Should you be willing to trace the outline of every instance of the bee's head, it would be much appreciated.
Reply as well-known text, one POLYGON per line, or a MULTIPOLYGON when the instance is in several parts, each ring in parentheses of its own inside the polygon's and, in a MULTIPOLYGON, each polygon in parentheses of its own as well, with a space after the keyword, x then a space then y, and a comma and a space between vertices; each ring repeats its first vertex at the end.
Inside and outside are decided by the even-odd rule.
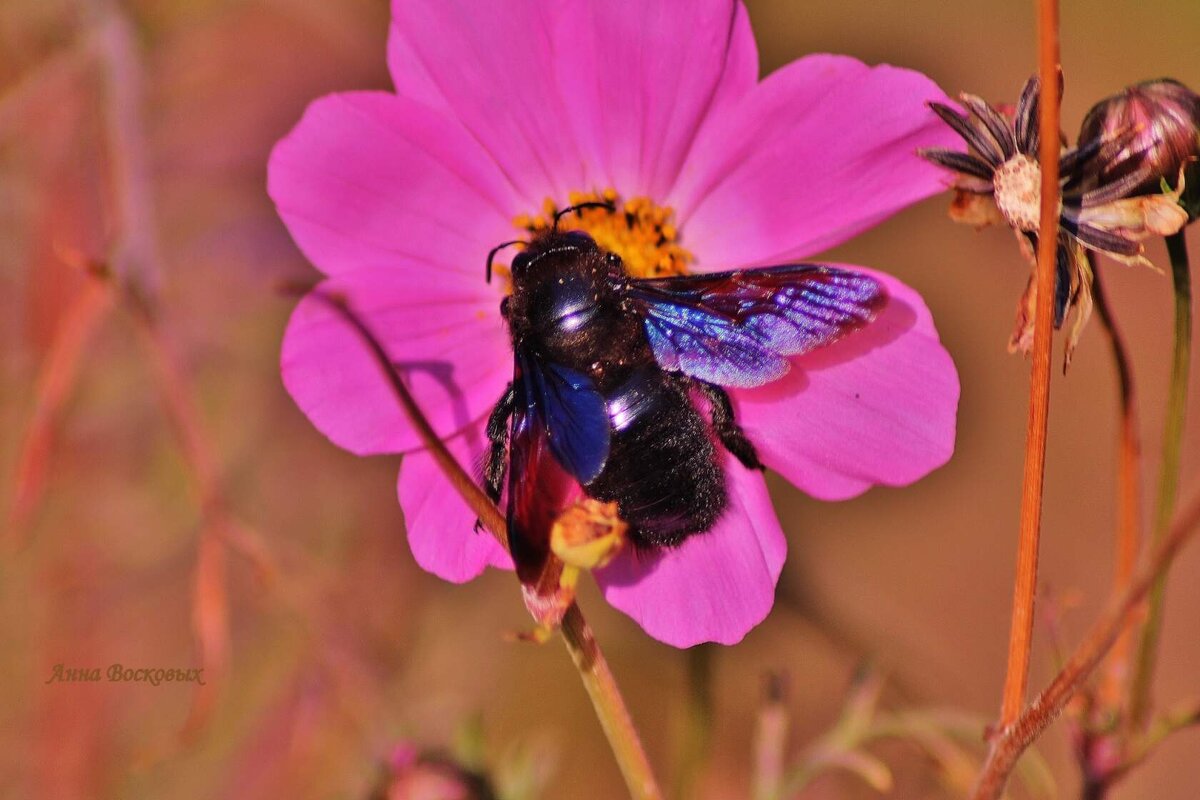
POLYGON ((535 237, 526 248, 515 256, 511 266, 513 281, 519 283, 532 275, 534 271, 547 267, 553 270, 555 264, 565 260, 574 260, 599 249, 592 237, 581 231, 572 231, 563 232, 551 231, 535 237))
POLYGON ((490 284, 493 261, 497 253, 504 248, 518 244, 526 245, 525 249, 514 258, 511 268, 514 281, 519 281, 529 273, 530 268, 545 258, 557 254, 569 254, 582 255, 599 249, 589 234, 576 230, 560 231, 558 225, 563 216, 585 208, 600 207, 615 210, 612 202, 584 202, 562 209, 555 214, 552 227, 535 234, 531 240, 511 240, 498 245, 489 252, 486 262, 485 278, 490 284))

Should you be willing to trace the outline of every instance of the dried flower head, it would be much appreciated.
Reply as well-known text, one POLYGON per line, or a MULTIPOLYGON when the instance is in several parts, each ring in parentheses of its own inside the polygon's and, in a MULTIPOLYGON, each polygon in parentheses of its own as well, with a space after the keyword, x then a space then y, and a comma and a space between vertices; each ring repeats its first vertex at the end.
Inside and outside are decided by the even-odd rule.
MULTIPOLYGON (((1086 251, 1102 253, 1124 263, 1154 266, 1145 258, 1143 239, 1174 233, 1187 223, 1187 215, 1179 201, 1185 182, 1181 173, 1174 190, 1159 189, 1151 156, 1159 138, 1147 135, 1143 124, 1133 119, 1129 124, 1101 128, 1072 148, 1063 149, 1060 159, 1060 233, 1056 268, 1055 327, 1060 328, 1073 313, 1063 361, 1068 366, 1077 340, 1090 314, 1092 274, 1086 251)), ((955 173, 955 196, 949 213, 953 219, 980 227, 1003 222, 1013 229, 1030 264, 1034 267, 1041 198, 1041 169, 1038 161, 1039 135, 1037 120, 1041 84, 1036 76, 1028 80, 1011 115, 971 94, 959 95, 967 115, 945 104, 931 103, 929 107, 964 139, 971 152, 965 153, 947 149, 924 149, 921 156, 955 173)), ((1032 340, 1035 282, 1031 277, 1019 306, 1017 323, 1008 348, 1027 352, 1032 340)))

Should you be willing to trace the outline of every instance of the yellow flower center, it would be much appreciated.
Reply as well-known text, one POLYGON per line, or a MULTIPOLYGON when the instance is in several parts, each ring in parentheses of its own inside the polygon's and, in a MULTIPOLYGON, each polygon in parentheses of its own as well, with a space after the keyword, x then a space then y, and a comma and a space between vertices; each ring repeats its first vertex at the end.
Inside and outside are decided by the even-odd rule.
POLYGON ((688 265, 695 261, 694 256, 679 243, 679 230, 673 223, 674 212, 671 207, 657 205, 647 197, 635 197, 624 201, 614 189, 607 189, 602 192, 569 192, 567 205, 560 206, 551 198, 545 199, 541 214, 520 214, 514 220, 515 227, 532 235, 548 231, 561 208, 592 202, 611 204, 612 209, 596 206, 578 209, 561 217, 557 225, 560 230, 578 230, 589 234, 601 248, 615 253, 621 257, 629 274, 634 277, 662 277, 686 274, 688 265))

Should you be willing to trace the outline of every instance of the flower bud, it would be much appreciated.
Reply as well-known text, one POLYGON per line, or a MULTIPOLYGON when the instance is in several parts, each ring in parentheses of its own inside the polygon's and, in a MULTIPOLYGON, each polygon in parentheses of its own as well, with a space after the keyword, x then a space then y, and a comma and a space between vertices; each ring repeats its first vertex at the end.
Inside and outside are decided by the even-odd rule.
POLYGON ((487 778, 458 763, 447 755, 419 751, 406 741, 396 747, 385 765, 383 778, 370 795, 370 800, 494 800, 495 795, 487 778))
POLYGON ((623 546, 628 526, 618 515, 618 508, 615 502, 603 502, 590 498, 586 498, 566 509, 556 520, 551 531, 551 550, 567 565, 581 569, 595 569, 606 565, 623 546))
POLYGON ((1183 168, 1188 167, 1200 154, 1200 96, 1173 79, 1161 79, 1136 84, 1096 104, 1083 119, 1079 138, 1080 144, 1106 137, 1111 140, 1126 139, 1127 144, 1097 165, 1099 182, 1108 182, 1126 175, 1139 167, 1146 166, 1149 177, 1126 194, 1131 195, 1158 192, 1164 179, 1174 187, 1183 168))

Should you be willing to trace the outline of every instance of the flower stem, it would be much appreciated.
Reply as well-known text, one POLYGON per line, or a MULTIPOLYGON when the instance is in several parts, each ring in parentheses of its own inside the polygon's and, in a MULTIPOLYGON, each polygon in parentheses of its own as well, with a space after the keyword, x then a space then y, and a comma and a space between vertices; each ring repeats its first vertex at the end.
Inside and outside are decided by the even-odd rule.
POLYGON ((635 727, 612 674, 593 634, 577 604, 572 603, 561 622, 560 633, 578 671, 625 780, 631 796, 637 800, 659 800, 662 796, 635 727))
MULTIPOLYGON (((1177 499, 1188 386, 1192 329, 1190 268, 1185 237, 1182 231, 1166 238, 1171 263, 1175 300, 1174 351, 1164 430, 1158 493, 1151 541, 1160 542, 1166 534, 1177 499)), ((1164 574, 1156 583, 1149 596, 1148 611, 1139 646, 1130 693, 1130 725, 1139 726, 1146 721, 1149 712, 1151 685, 1156 662, 1164 609, 1166 582, 1164 574)))
POLYGON ((786 682, 784 676, 777 674, 767 675, 764 704, 759 712, 754 739, 753 800, 780 800, 782 796, 785 770, 785 760, 789 723, 786 707, 786 682))
POLYGON ((1020 531, 1007 669, 1000 715, 1000 728, 1009 727, 1016 719, 1025 700, 1033 625, 1048 420, 1053 301, 1059 206, 1059 69, 1058 0, 1039 0, 1039 71, 1042 87, 1040 126, 1041 200, 1036 281, 1037 287, 1029 410, 1020 513, 1020 531))
POLYGON ((685 650, 685 656, 687 669, 685 711, 677 760, 677 770, 672 793, 673 798, 684 800, 697 796, 695 788, 709 755, 712 736, 713 706, 712 673, 716 650, 713 644, 700 644, 685 650))
MULTIPOLYGON (((575 665, 624 778, 631 797, 637 800, 661 800, 662 795, 640 739, 615 680, 591 629, 574 601, 564 615, 559 632, 575 665)), ((387 378, 409 420, 445 475, 485 527, 507 551, 508 547, 506 522, 502 513, 451 454, 434 431, 400 376, 382 345, 364 321, 349 307, 344 298, 317 289, 311 294, 325 302, 344 318, 364 340, 387 378)))
POLYGON ((1162 541, 1154 545, 1152 552, 1135 573, 1124 592, 1113 596, 1101 615, 1052 681, 1023 711, 1013 723, 1001 729, 991 741, 989 752, 971 796, 972 800, 995 800, 1001 796, 1009 776, 1022 753, 1061 713, 1065 705, 1088 678, 1116 640, 1152 586, 1166 574, 1183 545, 1200 530, 1200 494, 1197 494, 1179 515, 1162 541))
MULTIPOLYGON (((1141 450, 1134 379, 1132 368, 1123 337, 1108 302, 1099 273, 1095 268, 1095 257, 1089 250, 1088 257, 1093 263, 1093 293, 1096 310, 1108 338, 1118 383, 1119 407, 1118 519, 1116 551, 1114 562, 1113 587, 1118 594, 1127 587, 1131 578, 1142 538, 1140 506, 1141 502, 1140 462, 1141 450)), ((1102 704, 1109 709, 1116 709, 1121 702, 1123 688, 1128 677, 1132 630, 1125 629, 1113 647, 1101 691, 1102 704)))

